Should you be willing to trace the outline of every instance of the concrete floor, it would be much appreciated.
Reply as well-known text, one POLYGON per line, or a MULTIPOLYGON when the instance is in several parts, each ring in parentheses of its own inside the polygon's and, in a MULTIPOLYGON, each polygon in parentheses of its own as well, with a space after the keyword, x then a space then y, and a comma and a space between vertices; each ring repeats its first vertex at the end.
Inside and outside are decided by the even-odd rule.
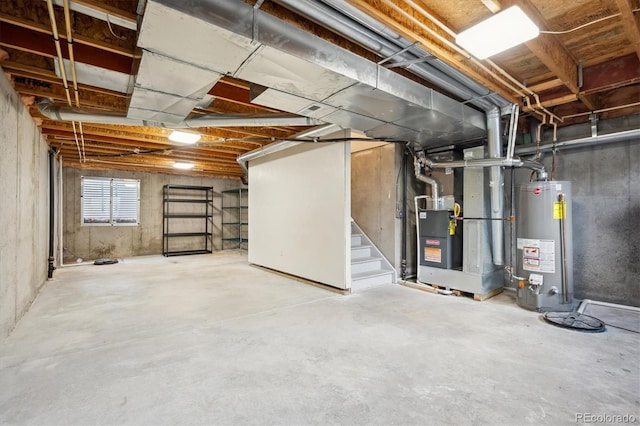
POLYGON ((0 424, 506 424, 576 424, 576 413, 631 415, 640 420, 640 335, 612 328, 601 334, 579 333, 547 325, 536 314, 517 307, 508 293, 481 303, 463 297, 441 296, 393 285, 346 297, 249 266, 241 253, 230 252, 201 256, 163 258, 158 256, 127 259, 118 265, 69 267, 58 271, 0 350, 0 424))

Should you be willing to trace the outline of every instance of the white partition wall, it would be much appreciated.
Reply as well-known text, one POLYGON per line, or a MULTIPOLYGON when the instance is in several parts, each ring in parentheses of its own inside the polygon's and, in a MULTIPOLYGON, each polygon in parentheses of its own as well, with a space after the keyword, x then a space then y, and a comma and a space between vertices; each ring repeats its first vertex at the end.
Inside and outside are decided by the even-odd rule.
MULTIPOLYGON (((289 148, 251 161, 249 165, 249 242, 248 261, 252 263, 346 290, 350 284, 350 147, 348 143, 302 143, 289 148)), ((337 137, 345 136, 342 131, 337 137)))

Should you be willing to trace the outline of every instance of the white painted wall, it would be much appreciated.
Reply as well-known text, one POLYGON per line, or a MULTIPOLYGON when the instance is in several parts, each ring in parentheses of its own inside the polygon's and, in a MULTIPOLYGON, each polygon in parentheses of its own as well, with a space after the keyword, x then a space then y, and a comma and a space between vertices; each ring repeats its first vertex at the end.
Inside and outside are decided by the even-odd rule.
MULTIPOLYGON (((253 160, 249 163, 249 245, 248 256, 249 262, 332 286, 345 289, 350 287, 350 166, 350 143, 334 143, 322 144, 302 143, 291 148, 253 160)), ((342 137, 344 132, 326 137, 342 137)))
POLYGON ((28 112, 0 69, 0 146, 2 150, 0 157, 0 228, 2 232, 0 236, 0 342, 6 337, 29 307, 47 276, 48 240, 48 205, 49 190, 47 146, 28 112))

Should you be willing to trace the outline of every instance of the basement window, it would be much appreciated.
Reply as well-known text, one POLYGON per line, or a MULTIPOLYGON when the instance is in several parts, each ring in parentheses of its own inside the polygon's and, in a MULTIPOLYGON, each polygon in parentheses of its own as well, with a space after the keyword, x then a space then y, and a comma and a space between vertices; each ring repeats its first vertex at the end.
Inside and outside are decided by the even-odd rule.
POLYGON ((139 224, 140 186, 140 179, 119 179, 92 177, 83 177, 81 179, 81 209, 82 225, 97 226, 135 226, 139 224))

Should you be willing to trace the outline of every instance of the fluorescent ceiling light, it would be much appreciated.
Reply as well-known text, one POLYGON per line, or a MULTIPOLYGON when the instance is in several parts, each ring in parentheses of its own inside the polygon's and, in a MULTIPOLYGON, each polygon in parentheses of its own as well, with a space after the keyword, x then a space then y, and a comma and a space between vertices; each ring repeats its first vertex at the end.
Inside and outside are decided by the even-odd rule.
POLYGON ((175 162, 173 165, 173 167, 178 169, 185 170, 189 170, 193 169, 194 165, 193 163, 179 162, 175 162))
POLYGON ((178 131, 173 131, 169 136, 169 140, 180 143, 189 144, 193 144, 200 140, 201 134, 178 131))
POLYGON ((539 36, 539 29, 523 11, 517 6, 513 6, 462 32, 456 36, 456 43, 465 49, 479 59, 484 59, 539 36))

